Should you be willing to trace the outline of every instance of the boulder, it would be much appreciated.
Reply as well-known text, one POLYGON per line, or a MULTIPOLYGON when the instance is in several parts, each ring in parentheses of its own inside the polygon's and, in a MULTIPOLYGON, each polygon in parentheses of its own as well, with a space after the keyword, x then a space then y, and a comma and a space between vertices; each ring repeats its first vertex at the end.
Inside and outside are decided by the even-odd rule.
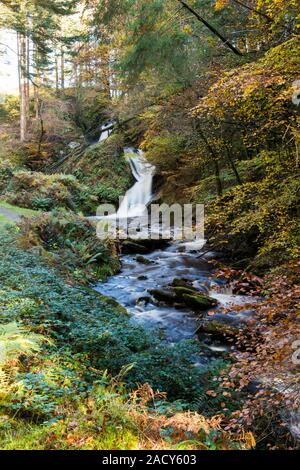
POLYGON ((195 288, 191 287, 174 287, 172 290, 175 294, 178 299, 182 301, 185 301, 183 300, 183 296, 184 294, 191 295, 197 295, 199 294, 195 288))
POLYGON ((136 304, 142 303, 147 304, 149 303, 151 299, 150 296, 145 296, 147 295, 139 297, 136 301, 136 304))
POLYGON ((198 330, 198 332, 207 333, 212 335, 218 338, 222 338, 223 340, 227 337, 234 337, 239 333, 239 329, 237 326, 231 325, 219 320, 212 317, 212 319, 208 320, 207 319, 203 321, 198 330))
POLYGON ((140 263, 145 265, 149 265, 153 264, 153 261, 150 260, 140 255, 136 257, 136 261, 140 263))
POLYGON ((155 250, 164 248, 170 243, 166 240, 159 239, 157 240, 153 239, 137 240, 127 239, 121 242, 121 249, 122 253, 127 254, 145 254, 150 253, 155 250))
POLYGON ((164 302, 168 304, 174 304, 176 301, 176 297, 174 293, 169 291, 154 289, 155 290, 150 290, 148 291, 156 300, 164 302))
POLYGON ((190 288, 194 289, 190 281, 184 278, 174 278, 174 279, 171 284, 171 287, 183 287, 190 288))
MULTIPOLYGON (((198 333, 207 333, 211 335, 215 338, 221 339, 232 338, 236 337, 243 330, 245 334, 245 339, 247 338, 249 330, 249 318, 239 315, 235 313, 229 314, 220 313, 216 313, 211 316, 207 316, 202 322, 198 329, 198 333)), ((239 348, 243 348, 243 341, 239 346, 239 348)))
POLYGON ((217 301, 209 296, 205 296, 200 294, 183 293, 182 298, 186 306, 190 307, 192 310, 199 311, 204 311, 209 309, 217 305, 217 301))
POLYGON ((209 290, 208 287, 204 286, 199 286, 195 287, 191 284, 193 283, 187 279, 183 278, 175 278, 172 282, 170 286, 171 287, 173 288, 182 287, 192 290, 192 292, 198 292, 198 294, 200 289, 201 293, 202 294, 207 295, 209 290))
POLYGON ((156 289, 147 291, 157 300, 172 305, 181 306, 189 308, 195 311, 205 311, 217 305, 217 301, 209 296, 203 295, 191 286, 189 287, 179 287, 167 288, 163 290, 156 289))
POLYGON ((129 240, 125 240, 121 245, 121 249, 122 253, 127 254, 144 253, 148 253, 148 249, 140 243, 134 242, 129 240))

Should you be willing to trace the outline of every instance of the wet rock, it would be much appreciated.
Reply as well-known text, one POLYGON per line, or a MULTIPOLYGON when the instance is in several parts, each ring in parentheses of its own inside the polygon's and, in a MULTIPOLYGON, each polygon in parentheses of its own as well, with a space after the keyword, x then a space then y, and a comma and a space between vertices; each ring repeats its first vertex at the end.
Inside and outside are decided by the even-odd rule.
POLYGON ((119 313, 123 315, 129 316, 127 309, 120 304, 114 299, 110 297, 105 296, 100 293, 96 291, 94 291, 96 295, 100 298, 102 302, 106 305, 114 307, 115 310, 119 313))
MULTIPOLYGON (((154 193, 158 193, 162 188, 166 180, 166 179, 163 175, 156 173, 153 178, 153 191, 154 193)), ((161 203, 162 201, 156 197, 155 199, 157 203, 161 203)))
POLYGON ((136 261, 140 263, 145 265, 149 265, 154 264, 154 262, 140 255, 136 257, 136 261))
POLYGON ((166 248, 170 243, 170 241, 169 240, 161 239, 156 240, 151 238, 152 239, 148 239, 140 241, 143 245, 148 251, 148 253, 149 253, 155 250, 166 248))
POLYGON ((148 253, 148 249, 146 247, 139 243, 128 240, 126 240, 121 244, 122 253, 125 254, 145 253, 148 253))
POLYGON ((249 382, 249 383, 246 387, 246 391, 249 393, 254 395, 259 392, 260 389, 262 384, 261 383, 261 382, 257 380, 253 380, 249 382))
POLYGON ((150 253, 155 250, 164 248, 169 245, 169 240, 164 240, 158 239, 160 240, 150 239, 142 240, 138 240, 126 239, 121 244, 121 249, 122 253, 127 254, 145 254, 150 253))
POLYGON ((184 293, 182 296, 184 303, 193 310, 198 311, 203 311, 208 310, 213 307, 217 305, 217 301, 209 296, 205 296, 200 294, 196 294, 184 293))
POLYGON ((197 295, 198 293, 196 289, 192 287, 175 287, 172 289, 178 299, 184 301, 183 296, 184 294, 193 295, 197 295))
POLYGON ((185 278, 175 278, 172 282, 170 286, 172 288, 176 288, 181 287, 189 289, 192 293, 200 293, 204 295, 208 295, 209 290, 208 287, 201 285, 200 287, 200 285, 196 287, 192 284, 192 282, 185 278))
POLYGON ((224 340, 236 337, 239 333, 243 332, 245 340, 241 341, 241 337, 239 343, 239 349, 243 349, 246 344, 248 335, 252 330, 252 335, 254 331, 249 328, 253 322, 255 322, 254 318, 249 318, 249 316, 244 317, 240 314, 235 313, 229 314, 217 313, 211 316, 207 316, 202 322, 198 329, 197 333, 206 333, 212 335, 216 339, 220 339, 224 340))
POLYGON ((163 290, 153 289, 155 290, 150 290, 148 291, 156 300, 164 302, 168 304, 173 304, 176 302, 176 298, 175 294, 169 291, 163 290))
POLYGON ((221 324, 225 324, 225 325, 238 327, 243 326, 244 322, 242 318, 238 315, 237 314, 221 313, 215 313, 214 315, 210 316, 205 319, 206 322, 217 322, 221 324))
POLYGON ((142 276, 138 276, 137 279, 138 280, 143 281, 148 280, 148 277, 144 275, 140 275, 142 276))
POLYGON ((161 302, 164 302, 170 305, 174 305, 176 307, 185 307, 193 310, 194 311, 205 311, 217 305, 218 302, 214 299, 197 291, 198 290, 191 285, 189 285, 186 281, 185 286, 177 286, 175 287, 169 286, 164 289, 158 290, 160 289, 149 290, 150 294, 157 300, 161 302))
POLYGON ((207 320, 207 319, 202 322, 198 330, 199 334, 200 332, 210 334, 218 338, 226 339, 228 337, 233 337, 239 334, 239 329, 236 325, 231 325, 220 320, 212 318, 211 320, 207 320))
POLYGON ((150 297, 145 295, 146 296, 142 296, 137 299, 136 302, 138 304, 142 303, 147 304, 151 301, 151 298, 150 297))
POLYGON ((174 287, 179 287, 192 288, 194 289, 191 282, 188 280, 184 278, 175 278, 172 282, 171 286, 174 287))
POLYGON ((201 346, 202 354, 204 354, 206 358, 207 357, 220 357, 224 359, 225 358, 230 355, 230 351, 228 346, 223 344, 218 344, 220 343, 216 342, 213 344, 206 344, 205 342, 201 342, 201 346))

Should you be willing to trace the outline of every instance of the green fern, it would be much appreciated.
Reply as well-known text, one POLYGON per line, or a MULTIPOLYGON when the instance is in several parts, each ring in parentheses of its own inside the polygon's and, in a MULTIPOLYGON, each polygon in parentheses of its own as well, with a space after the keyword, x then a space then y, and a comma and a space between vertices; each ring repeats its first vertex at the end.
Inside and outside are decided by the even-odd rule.
POLYGON ((22 326, 15 322, 12 322, 4 325, 0 325, 0 367, 4 364, 11 359, 17 359, 20 355, 30 356, 40 351, 42 342, 45 342, 45 337, 31 332, 27 330, 22 326))
POLYGON ((45 337, 31 332, 27 330, 22 326, 15 322, 11 322, 11 323, 0 325, 0 392, 6 394, 10 388, 11 369, 7 366, 8 360, 17 359, 21 356, 29 357, 36 353, 40 352, 42 342, 46 341, 45 337))

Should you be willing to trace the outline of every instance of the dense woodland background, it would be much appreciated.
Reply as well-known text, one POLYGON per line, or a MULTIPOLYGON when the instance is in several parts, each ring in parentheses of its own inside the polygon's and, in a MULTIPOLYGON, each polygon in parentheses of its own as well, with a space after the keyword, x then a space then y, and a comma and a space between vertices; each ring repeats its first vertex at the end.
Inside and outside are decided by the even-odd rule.
POLYGON ((19 83, 18 94, 1 96, 0 113, 0 304, 0 448, 6 449, 145 449, 279 449, 297 448, 299 441, 299 199, 299 110, 300 92, 299 3, 295 0, 46 0, 0 0, 0 55, 12 46, 4 42, 7 29, 16 34, 19 83), (134 181, 123 153, 124 146, 140 147, 157 169, 155 184, 161 202, 205 203, 207 247, 222 254, 222 262, 215 265, 215 276, 227 279, 236 291, 262 297, 256 308, 259 320, 250 330, 234 332, 235 353, 215 360, 204 371, 193 368, 190 359, 199 345, 180 343, 172 348, 131 323, 125 311, 111 299, 98 296, 87 286, 120 270, 119 247, 112 240, 99 241, 85 216, 94 215, 100 202, 116 203, 134 181), (102 125, 112 123, 112 135, 98 144, 102 125), (11 214, 27 216, 16 224, 11 214))

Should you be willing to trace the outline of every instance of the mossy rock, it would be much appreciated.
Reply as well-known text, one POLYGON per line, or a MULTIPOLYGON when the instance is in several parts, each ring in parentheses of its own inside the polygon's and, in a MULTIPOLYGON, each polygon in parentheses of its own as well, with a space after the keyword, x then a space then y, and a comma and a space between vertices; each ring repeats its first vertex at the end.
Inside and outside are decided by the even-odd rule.
POLYGON ((190 287, 175 287, 172 289, 175 294, 177 298, 182 299, 184 294, 191 295, 196 295, 198 294, 197 290, 193 287, 192 286, 190 287))
POLYGON ((150 260, 140 255, 136 257, 136 261, 139 263, 146 265, 150 265, 153 264, 153 261, 150 260))
POLYGON ((122 253, 126 254, 143 253, 143 254, 148 253, 149 250, 145 246, 140 243, 131 241, 129 240, 125 240, 121 245, 122 249, 122 253))
POLYGON ((217 301, 208 296, 201 295, 199 294, 193 295, 189 293, 184 293, 183 292, 182 297, 186 305, 187 306, 194 310, 199 311, 204 311, 209 309, 217 305, 217 301))
POLYGON ((110 306, 114 307, 118 313, 128 316, 129 316, 129 314, 125 307, 124 307, 118 303, 115 299, 105 296, 101 296, 101 299, 104 304, 110 306))
MULTIPOLYGON (((243 332, 244 340, 239 342, 238 348, 242 349, 247 345, 246 338, 248 337, 249 325, 251 327, 248 322, 249 315, 244 318, 234 314, 215 313, 215 315, 205 318, 199 328, 198 333, 205 333, 209 334, 215 338, 223 340, 226 339, 235 338, 242 330, 243 332)), ((253 336, 253 329, 251 334, 253 336)), ((250 315, 253 315, 252 311, 250 315)))
POLYGON ((164 302, 169 304, 173 304, 177 300, 175 295, 171 292, 162 290, 154 289, 155 290, 150 290, 148 291, 156 300, 164 302))
POLYGON ((84 291, 91 295, 94 295, 99 298, 104 305, 114 307, 114 308, 118 313, 123 314, 127 316, 129 316, 129 314, 126 308, 121 305, 114 299, 110 297, 104 295, 99 292, 98 291, 87 286, 83 286, 79 287, 84 291))
POLYGON ((218 338, 235 337, 239 332, 240 331, 238 327, 231 325, 229 325, 224 322, 212 319, 208 321, 204 321, 199 328, 198 332, 207 333, 212 335, 218 338))
POLYGON ((172 305, 176 304, 180 304, 189 308, 196 311, 204 311, 209 309, 217 305, 217 301, 216 300, 198 293, 195 289, 191 288, 178 287, 171 290, 161 290, 159 289, 149 290, 149 293, 157 300, 172 305))
POLYGON ((191 283, 191 282, 184 278, 175 278, 172 282, 171 286, 174 287, 181 287, 190 288, 194 289, 191 283))

